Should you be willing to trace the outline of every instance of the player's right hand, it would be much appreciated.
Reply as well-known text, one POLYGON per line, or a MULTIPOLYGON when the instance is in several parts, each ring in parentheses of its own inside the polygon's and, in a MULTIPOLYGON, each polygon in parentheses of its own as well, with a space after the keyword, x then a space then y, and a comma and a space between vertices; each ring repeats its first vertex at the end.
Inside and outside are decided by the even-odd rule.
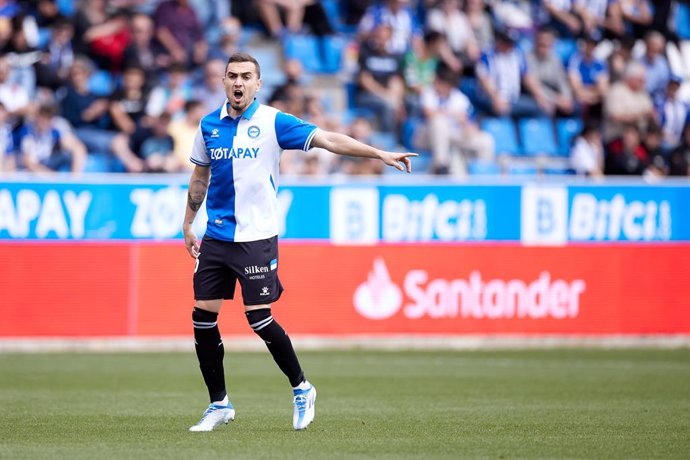
POLYGON ((190 229, 186 229, 184 232, 185 245, 191 257, 196 259, 199 255, 200 247, 200 243, 194 231, 190 229))

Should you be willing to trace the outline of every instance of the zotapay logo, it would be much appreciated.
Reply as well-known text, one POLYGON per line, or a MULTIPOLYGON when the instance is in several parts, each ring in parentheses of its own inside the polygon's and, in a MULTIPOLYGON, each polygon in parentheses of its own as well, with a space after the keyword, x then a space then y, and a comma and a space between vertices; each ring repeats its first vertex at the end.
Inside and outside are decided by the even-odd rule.
POLYGON ((257 158, 260 148, 256 147, 246 147, 248 148, 239 147, 235 148, 219 147, 210 149, 210 156, 212 160, 239 159, 244 159, 248 158, 253 159, 257 158))
POLYGON ((365 318, 375 320, 387 319, 401 312, 408 320, 426 317, 438 319, 447 318, 494 319, 515 318, 541 319, 546 318, 559 319, 576 318, 579 314, 581 296, 587 287, 583 279, 570 280, 554 279, 548 271, 542 271, 536 279, 529 281, 518 279, 484 279, 478 270, 472 271, 467 279, 430 279, 427 270, 415 269, 408 271, 404 278, 403 291, 391 278, 384 260, 377 257, 365 282, 358 286, 353 297, 353 303, 356 311, 365 318))

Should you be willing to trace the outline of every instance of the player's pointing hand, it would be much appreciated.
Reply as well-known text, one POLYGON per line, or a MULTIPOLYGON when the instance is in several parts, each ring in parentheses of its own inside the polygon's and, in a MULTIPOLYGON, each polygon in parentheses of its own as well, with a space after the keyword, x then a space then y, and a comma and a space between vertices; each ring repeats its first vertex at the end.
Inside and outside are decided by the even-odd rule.
POLYGON ((411 172, 411 158, 419 155, 417 153, 405 152, 390 152, 384 151, 381 158, 384 163, 397 169, 401 171, 411 172))

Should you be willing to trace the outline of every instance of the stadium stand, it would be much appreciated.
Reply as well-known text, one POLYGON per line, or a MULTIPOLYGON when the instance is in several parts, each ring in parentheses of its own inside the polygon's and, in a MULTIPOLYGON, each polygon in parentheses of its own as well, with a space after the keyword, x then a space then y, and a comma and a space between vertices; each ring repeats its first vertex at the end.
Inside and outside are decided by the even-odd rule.
MULTIPOLYGON (((537 87, 533 92, 542 116, 504 118, 490 113, 506 113, 482 103, 476 72, 478 53, 491 50, 494 36, 508 33, 525 53, 534 48, 535 33, 543 26, 554 26, 553 18, 533 1, 465 1, 321 0, 304 7, 300 22, 264 22, 268 17, 238 0, 212 2, 193 0, 182 3, 189 33, 202 29, 201 47, 181 61, 179 49, 166 38, 166 46, 161 46, 161 23, 155 21, 151 46, 132 55, 139 61, 116 62, 134 38, 122 29, 84 44, 82 38, 96 36, 88 31, 100 24, 128 24, 140 12, 156 21, 165 21, 175 0, 105 2, 101 10, 87 2, 50 0, 55 9, 35 9, 32 2, 12 1, 0 13, 0 57, 10 69, 5 76, 0 71, 0 102, 8 108, 7 128, 15 135, 5 154, 10 160, 0 163, 6 171, 23 170, 22 156, 10 145, 20 145, 20 126, 31 121, 39 105, 51 104, 58 108, 69 86, 69 65, 81 54, 96 66, 87 86, 103 111, 101 123, 93 128, 113 132, 109 106, 116 103, 142 114, 135 131, 125 133, 136 156, 152 115, 148 99, 154 86, 166 81, 175 61, 188 67, 182 88, 189 88, 190 95, 174 95, 165 108, 173 117, 183 117, 182 106, 203 83, 202 66, 195 64, 208 59, 227 59, 229 53, 239 50, 254 54, 261 64, 265 90, 259 97, 266 104, 271 93, 289 80, 282 67, 286 60, 298 60, 304 70, 296 98, 316 99, 328 117, 327 126, 347 133, 351 122, 358 117, 382 119, 370 108, 376 106, 376 94, 368 94, 369 109, 359 105, 361 87, 358 81, 360 50, 365 49, 373 27, 389 28, 388 50, 395 58, 418 66, 410 75, 427 75, 439 66, 449 66, 458 76, 458 87, 474 106, 473 120, 494 137, 496 154, 513 160, 510 167, 501 167, 499 160, 468 163, 468 174, 533 173, 557 174, 568 170, 556 165, 520 167, 526 158, 543 155, 553 159, 569 157, 573 138, 577 135, 586 121, 606 125, 610 117, 597 101, 588 102, 589 94, 577 94, 582 106, 572 114, 557 113, 537 87), (120 100, 124 65, 139 65, 147 71, 147 86, 142 102, 120 100), (83 34, 68 47, 55 48, 52 33, 66 23, 83 34), (418 51, 423 35, 432 30, 442 33, 443 40, 428 59, 418 51), (18 86, 29 95, 29 103, 18 107, 10 96, 18 86), (514 11, 515 17, 506 16, 505 11, 514 11)), ((680 78, 680 100, 690 103, 690 3, 674 0, 670 8, 652 12, 653 20, 646 25, 633 16, 619 16, 615 8, 587 12, 610 21, 586 33, 597 39, 596 56, 609 62, 606 69, 611 85, 620 78, 627 64, 644 56, 644 38, 650 30, 659 30, 668 40, 663 53, 675 79, 680 78)), ((395 120, 383 119, 386 132, 376 131, 372 137, 384 148, 419 150, 418 138, 426 121, 419 112, 419 88, 408 87, 403 100, 395 108, 395 120)), ((552 50, 566 66, 579 48, 578 35, 561 30, 552 50)), ((100 152, 90 152, 85 171, 122 171, 121 162, 100 152)), ((416 171, 429 172, 429 153, 422 151, 416 171)), ((324 115, 308 110, 298 114, 312 121, 324 122, 324 115)), ((286 10, 278 1, 270 6, 285 17, 286 10)), ((496 66, 505 65, 512 57, 494 57, 496 66)), ((308 107, 304 101, 289 101, 288 107, 308 107)), ((676 145, 665 145, 664 162, 676 145)), ((70 130, 69 124, 61 121, 59 129, 70 130)), ((657 112, 649 115, 658 120, 663 115, 657 112)), ((567 14, 584 14, 572 9, 567 14)), ((495 88, 500 93, 509 89, 495 88)))

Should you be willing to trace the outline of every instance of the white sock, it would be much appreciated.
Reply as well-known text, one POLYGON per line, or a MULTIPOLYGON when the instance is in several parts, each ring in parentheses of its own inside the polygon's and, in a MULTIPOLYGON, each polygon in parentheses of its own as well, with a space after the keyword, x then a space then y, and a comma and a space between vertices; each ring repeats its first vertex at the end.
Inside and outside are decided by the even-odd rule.
POLYGON ((295 387, 292 388, 295 390, 306 390, 310 388, 311 386, 311 384, 306 380, 305 380, 295 387))
POLYGON ((214 401, 212 404, 220 406, 227 406, 229 403, 229 399, 227 395, 226 395, 222 401, 214 401))

